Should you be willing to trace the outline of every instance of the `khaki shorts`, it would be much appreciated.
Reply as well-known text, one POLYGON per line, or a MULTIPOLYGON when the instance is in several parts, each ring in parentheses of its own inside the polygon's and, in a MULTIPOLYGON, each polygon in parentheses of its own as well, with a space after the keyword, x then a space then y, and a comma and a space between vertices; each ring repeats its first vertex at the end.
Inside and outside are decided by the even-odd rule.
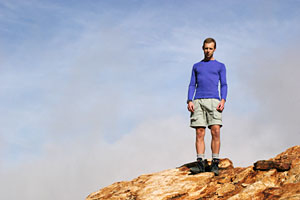
POLYGON ((222 114, 221 112, 216 110, 217 107, 220 101, 220 100, 212 98, 207 98, 209 99, 197 99, 193 100, 194 108, 194 112, 192 113, 191 111, 190 122, 190 127, 195 128, 200 127, 204 127, 208 126, 209 129, 211 125, 220 125, 222 128, 222 114))

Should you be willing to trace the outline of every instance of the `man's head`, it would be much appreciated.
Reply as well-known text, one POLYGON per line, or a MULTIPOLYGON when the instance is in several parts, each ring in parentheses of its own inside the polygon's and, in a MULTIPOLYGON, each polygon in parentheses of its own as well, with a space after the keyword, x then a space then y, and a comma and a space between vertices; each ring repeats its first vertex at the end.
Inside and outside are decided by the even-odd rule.
POLYGON ((214 52, 216 49, 216 41, 212 38, 208 38, 204 40, 202 48, 204 52, 205 60, 211 60, 215 59, 213 57, 214 52))
POLYGON ((206 38, 203 42, 203 49, 205 45, 205 43, 214 43, 214 49, 216 49, 216 41, 212 38, 206 38))

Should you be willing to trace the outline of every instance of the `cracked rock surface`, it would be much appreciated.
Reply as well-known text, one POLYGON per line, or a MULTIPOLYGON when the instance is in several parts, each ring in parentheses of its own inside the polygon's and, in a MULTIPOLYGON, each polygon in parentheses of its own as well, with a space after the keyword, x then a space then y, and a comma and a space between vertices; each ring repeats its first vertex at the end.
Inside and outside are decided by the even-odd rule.
POLYGON ((266 160, 261 160, 254 163, 254 165, 244 168, 238 167, 234 168, 232 162, 226 158, 219 161, 220 172, 219 176, 214 176, 213 172, 207 172, 194 175, 190 175, 189 169, 196 163, 188 163, 176 169, 170 169, 155 173, 140 176, 130 181, 117 182, 89 195, 85 200, 211 200, 215 199, 238 200, 263 200, 268 199, 277 200, 300 200, 300 146, 295 146, 289 149, 273 158, 266 160))

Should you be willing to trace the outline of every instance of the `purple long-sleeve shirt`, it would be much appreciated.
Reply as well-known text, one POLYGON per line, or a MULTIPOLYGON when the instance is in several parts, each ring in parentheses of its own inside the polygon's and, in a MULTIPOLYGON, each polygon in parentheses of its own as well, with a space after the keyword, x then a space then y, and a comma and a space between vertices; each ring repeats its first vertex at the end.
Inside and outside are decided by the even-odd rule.
POLYGON ((189 86, 188 95, 188 101, 191 100, 195 99, 206 98, 215 98, 220 100, 218 85, 220 80, 221 88, 220 86, 221 94, 221 99, 222 99, 226 100, 227 94, 226 68, 224 64, 216 60, 204 61, 203 60, 193 65, 192 74, 189 86))

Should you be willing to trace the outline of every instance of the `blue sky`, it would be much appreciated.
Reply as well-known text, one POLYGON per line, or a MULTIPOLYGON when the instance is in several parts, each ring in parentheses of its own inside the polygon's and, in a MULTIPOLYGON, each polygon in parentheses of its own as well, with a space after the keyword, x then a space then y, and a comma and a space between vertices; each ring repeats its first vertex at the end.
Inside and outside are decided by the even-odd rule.
MULTIPOLYGON (((230 157, 236 166, 247 166, 260 159, 267 159, 298 143, 300 135, 297 128, 300 96, 297 92, 299 87, 298 75, 300 71, 297 60, 299 49, 299 1, 192 1, 91 1, 9 1, 1 0, 0 8, 0 109, 3 114, 0 118, 0 161, 1 187, 6 189, 2 195, 7 198, 40 199, 71 199, 66 193, 72 193, 72 198, 82 199, 91 192, 117 181, 133 179, 139 175, 176 167, 195 159, 194 132, 189 126, 189 114, 186 108, 187 89, 193 64, 202 59, 201 44, 206 37, 214 37, 217 41, 216 59, 226 64, 229 90, 224 113, 224 126, 222 130, 221 157, 230 157), (19 194, 13 194, 16 188, 20 190, 19 194)), ((210 150, 207 144, 206 157, 210 158, 210 150)), ((208 145, 211 135, 207 131, 206 140, 208 145)))

